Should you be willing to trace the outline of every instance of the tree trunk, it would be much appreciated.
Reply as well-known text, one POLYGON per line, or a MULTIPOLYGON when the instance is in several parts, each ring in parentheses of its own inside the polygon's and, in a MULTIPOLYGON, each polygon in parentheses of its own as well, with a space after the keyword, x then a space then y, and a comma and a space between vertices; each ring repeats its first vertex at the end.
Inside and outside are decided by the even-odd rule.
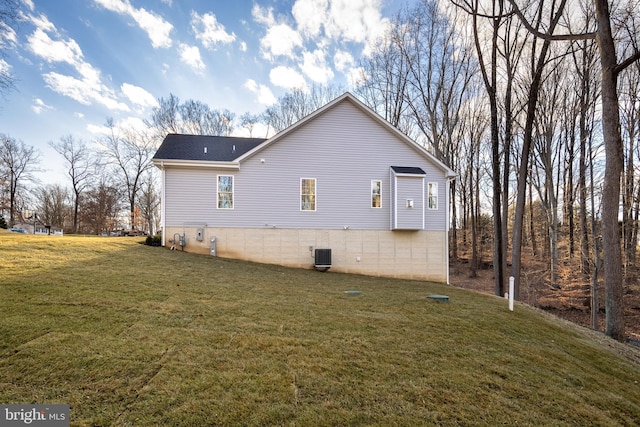
MULTIPOLYGON (((477 182, 475 185, 473 180, 475 169, 474 163, 475 155, 475 147, 471 150, 469 174, 469 188, 471 193, 470 202, 471 235, 472 245, 472 249, 470 271, 470 277, 474 278, 477 277, 478 259, 478 247, 477 236, 478 232, 477 227, 477 216, 476 207, 478 202, 479 192, 477 182)), ((476 175, 476 181, 477 179, 477 173, 476 175)))
POLYGON ((73 218, 72 231, 75 235, 76 234, 78 230, 78 226, 79 204, 79 193, 76 189, 74 192, 74 211, 73 218))
MULTIPOLYGON (((584 275, 588 275, 590 270, 589 259, 589 242, 587 218, 587 198, 586 179, 587 157, 586 147, 588 138, 586 126, 586 114, 588 108, 584 97, 587 96, 584 92, 581 96, 580 107, 579 131, 580 147, 579 183, 580 213, 581 254, 581 270, 584 275)), ((595 212, 592 212, 592 218, 595 218, 595 212)), ((582 78, 588 80, 587 75, 582 78)), ((583 81, 583 90, 585 86, 583 81)), ((593 188, 592 190, 592 199, 593 197, 593 188)))
POLYGON ((610 23, 610 14, 607 0, 595 0, 596 14, 598 25, 597 36, 599 45, 602 74, 602 122, 606 159, 602 202, 603 206, 602 219, 602 226, 606 307, 606 334, 619 341, 625 341, 625 333, 623 303, 622 262, 618 218, 620 203, 620 181, 623 168, 623 150, 620 126, 619 105, 617 91, 617 62, 615 46, 610 23))
POLYGON ((574 206, 575 200, 573 167, 575 158, 575 134, 573 125, 569 135, 568 142, 567 152, 568 157, 567 166, 567 182, 565 188, 566 212, 568 219, 569 251, 569 258, 573 259, 575 252, 575 219, 574 206))
MULTIPOLYGON (((590 200, 591 204, 591 223, 592 235, 594 240, 593 269, 592 275, 591 294, 591 310, 592 328, 595 330, 599 330, 599 303, 598 280, 599 273, 601 269, 600 254, 600 246, 598 240, 595 201, 593 162, 593 157, 590 155, 590 176, 591 196, 590 200)), ((592 148, 591 139, 589 139, 589 152, 592 152, 592 148)), ((584 239, 588 239, 588 235, 586 235, 584 239)), ((586 212, 585 214, 585 224, 586 222, 586 212)), ((586 210, 586 201, 585 203, 585 212, 586 210)))
MULTIPOLYGON (((529 220, 530 237, 532 249, 532 254, 537 257, 538 254, 537 241, 535 229, 534 209, 533 198, 533 185, 529 184, 528 188, 529 188, 529 220)), ((528 173, 531 174, 531 172, 528 173)))

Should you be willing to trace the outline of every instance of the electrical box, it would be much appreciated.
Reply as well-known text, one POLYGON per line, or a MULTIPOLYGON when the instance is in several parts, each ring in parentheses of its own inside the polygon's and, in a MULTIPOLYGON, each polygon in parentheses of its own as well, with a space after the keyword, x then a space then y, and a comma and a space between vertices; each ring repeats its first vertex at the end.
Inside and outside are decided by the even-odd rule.
POLYGON ((198 227, 197 232, 196 240, 201 242, 202 241, 204 240, 204 230, 203 228, 199 228, 198 227))
POLYGON ((213 256, 217 256, 216 249, 216 238, 214 235, 210 240, 210 255, 213 256))

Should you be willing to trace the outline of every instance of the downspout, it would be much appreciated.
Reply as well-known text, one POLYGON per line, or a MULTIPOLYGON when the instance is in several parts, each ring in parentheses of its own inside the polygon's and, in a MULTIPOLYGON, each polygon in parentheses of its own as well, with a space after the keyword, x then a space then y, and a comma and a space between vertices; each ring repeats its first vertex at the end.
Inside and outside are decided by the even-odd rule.
POLYGON ((162 231, 161 242, 162 247, 165 247, 166 243, 166 238, 165 207, 165 199, 166 201, 165 192, 165 181, 166 183, 164 163, 161 161, 160 165, 161 173, 161 227, 162 231))

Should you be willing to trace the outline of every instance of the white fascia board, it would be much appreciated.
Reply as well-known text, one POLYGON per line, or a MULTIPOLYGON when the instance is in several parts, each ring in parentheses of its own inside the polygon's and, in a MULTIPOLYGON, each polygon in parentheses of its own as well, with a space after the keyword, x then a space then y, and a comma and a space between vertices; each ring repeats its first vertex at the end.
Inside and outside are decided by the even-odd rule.
POLYGON ((198 161, 190 160, 168 159, 153 159, 152 161, 155 166, 161 169, 168 167, 198 168, 215 169, 223 169, 238 170, 240 169, 240 165, 238 161, 227 162, 213 161, 198 161))

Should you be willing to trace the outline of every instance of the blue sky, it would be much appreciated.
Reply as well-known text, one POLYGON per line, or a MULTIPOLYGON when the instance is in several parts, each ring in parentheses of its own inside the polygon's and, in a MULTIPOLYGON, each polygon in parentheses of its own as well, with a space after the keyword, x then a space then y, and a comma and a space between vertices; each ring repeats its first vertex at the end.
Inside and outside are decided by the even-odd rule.
POLYGON ((9 69, 17 78, 16 89, 0 101, 0 131, 39 149, 42 155, 43 176, 65 177, 61 170, 62 158, 46 144, 68 134, 90 142, 101 136, 107 117, 112 117, 115 123, 126 127, 135 126, 148 117, 157 99, 173 93, 182 100, 191 99, 203 101, 213 108, 226 108, 239 115, 245 112, 260 113, 279 96, 296 87, 307 87, 313 84, 338 84, 347 87, 357 69, 359 59, 368 52, 377 37, 383 34, 391 17, 410 0, 183 0, 23 0, 22 22, 16 32, 6 32, 0 39, 7 53, 0 66, 9 69))

